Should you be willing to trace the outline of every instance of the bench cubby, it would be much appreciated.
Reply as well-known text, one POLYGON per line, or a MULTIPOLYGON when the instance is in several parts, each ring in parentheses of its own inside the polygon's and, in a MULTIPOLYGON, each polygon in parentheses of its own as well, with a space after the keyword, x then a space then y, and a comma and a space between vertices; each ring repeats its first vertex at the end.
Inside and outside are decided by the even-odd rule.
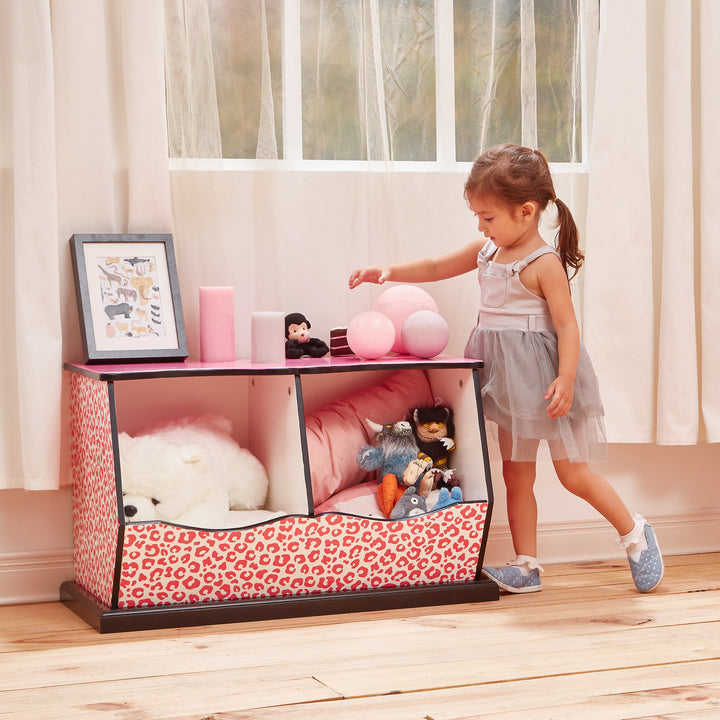
MULTIPOLYGON (((479 385, 480 361, 441 357, 430 361, 400 356, 373 362, 344 358, 290 361, 277 365, 255 364, 245 360, 214 364, 196 362, 107 365, 65 364, 70 385, 73 485, 74 579, 61 585, 61 600, 99 631, 106 632, 498 599, 497 585, 479 576, 494 503, 479 385), (462 502, 401 521, 316 509, 321 500, 313 484, 323 453, 308 442, 307 419, 344 397, 386 389, 391 394, 397 377, 412 388, 417 378, 427 382, 431 394, 454 408, 457 449, 453 457, 463 489, 462 502), (133 522, 124 519, 118 432, 136 434, 149 424, 208 412, 230 418, 235 439, 264 463, 270 481, 266 509, 283 513, 280 517, 251 526, 227 529, 195 528, 155 521, 133 522)), ((382 414, 382 403, 372 410, 382 414)), ((403 418, 377 418, 381 422, 403 418)))

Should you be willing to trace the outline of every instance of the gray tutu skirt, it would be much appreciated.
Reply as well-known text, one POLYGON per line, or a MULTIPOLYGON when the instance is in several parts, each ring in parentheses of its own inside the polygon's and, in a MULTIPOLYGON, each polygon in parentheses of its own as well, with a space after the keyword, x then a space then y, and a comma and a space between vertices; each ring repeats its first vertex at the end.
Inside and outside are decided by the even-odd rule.
POLYGON ((539 440, 547 440, 553 460, 567 459, 573 462, 603 461, 607 456, 607 445, 604 422, 604 411, 599 391, 598 381, 586 348, 581 345, 572 406, 568 414, 560 418, 549 418, 546 409, 550 401, 545 399, 546 390, 557 376, 558 362, 558 346, 556 333, 548 331, 528 331, 513 329, 488 329, 477 327, 471 333, 465 351, 465 357, 484 360, 484 367, 481 371, 482 402, 485 415, 513 436, 512 456, 506 459, 517 461, 535 461, 539 440))

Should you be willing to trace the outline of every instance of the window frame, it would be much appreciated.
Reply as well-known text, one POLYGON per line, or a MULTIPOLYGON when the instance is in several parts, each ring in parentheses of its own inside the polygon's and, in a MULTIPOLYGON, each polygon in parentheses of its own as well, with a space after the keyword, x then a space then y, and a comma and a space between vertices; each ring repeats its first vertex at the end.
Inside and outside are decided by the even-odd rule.
MULTIPOLYGON (((283 138, 283 157, 274 160, 245 158, 169 158, 169 170, 286 171, 433 173, 468 173, 473 162, 455 160, 455 94, 454 11, 453 2, 434 0, 435 33, 436 121, 436 160, 416 161, 322 160, 303 158, 302 117, 301 46, 301 25, 300 0, 282 0, 283 138)), ((585 24, 582 20, 585 3, 594 0, 578 0, 579 34, 579 45, 583 54, 581 58, 581 148, 582 160, 578 162, 548 162, 553 174, 588 173, 589 134, 590 120, 588 86, 588 65, 585 24)))

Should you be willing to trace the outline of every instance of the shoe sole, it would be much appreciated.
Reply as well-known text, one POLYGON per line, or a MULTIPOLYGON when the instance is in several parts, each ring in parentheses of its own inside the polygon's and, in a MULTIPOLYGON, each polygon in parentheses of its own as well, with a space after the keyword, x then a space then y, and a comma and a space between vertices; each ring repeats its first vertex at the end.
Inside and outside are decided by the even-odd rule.
POLYGON ((542 591, 542 584, 518 588, 507 585, 499 580, 483 569, 481 572, 486 577, 494 582, 502 589, 510 593, 517 594, 523 594, 542 591))

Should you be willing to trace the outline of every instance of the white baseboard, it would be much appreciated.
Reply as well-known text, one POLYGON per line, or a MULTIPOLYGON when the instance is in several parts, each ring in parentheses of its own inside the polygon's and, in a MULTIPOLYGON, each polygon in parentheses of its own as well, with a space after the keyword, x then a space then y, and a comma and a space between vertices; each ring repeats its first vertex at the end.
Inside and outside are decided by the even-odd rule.
MULTIPOLYGON (((73 579, 73 549, 0 554, 0 605, 58 601, 61 582, 73 579)), ((624 552, 614 546, 616 535, 603 519, 596 521, 540 524, 538 531, 539 559, 542 564, 604 560, 624 557, 624 552)), ((713 511, 677 516, 653 516, 652 523, 664 555, 679 555, 697 553, 720 552, 720 513, 713 511)), ((492 525, 484 562, 489 565, 502 565, 514 556, 508 525, 492 525)))
POLYGON ((61 582, 73 579, 73 551, 70 549, 37 551, 21 553, 0 553, 0 605, 59 601, 61 582))
MULTIPOLYGON (((617 535, 614 530, 603 518, 585 522, 552 523, 538 524, 538 558, 541 564, 606 560, 625 557, 625 552, 614 545, 617 535)), ((683 515, 654 516, 650 519, 663 554, 670 555, 716 552, 720 551, 720 512, 711 511, 683 515)), ((515 555, 508 525, 502 524, 492 524, 485 556, 485 564, 493 566, 502 566, 515 555)))

